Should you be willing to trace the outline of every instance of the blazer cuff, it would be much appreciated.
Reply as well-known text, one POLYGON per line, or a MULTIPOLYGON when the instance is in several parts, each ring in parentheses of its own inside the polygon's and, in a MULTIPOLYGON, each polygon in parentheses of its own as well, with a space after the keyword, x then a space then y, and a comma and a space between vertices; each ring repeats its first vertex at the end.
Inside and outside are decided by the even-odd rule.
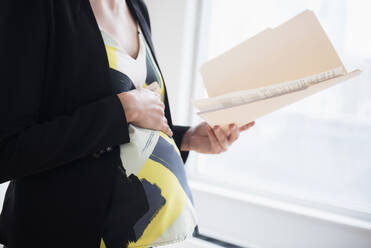
POLYGON ((185 133, 191 126, 186 126, 174 125, 173 128, 174 137, 173 138, 181 154, 182 160, 183 158, 183 163, 185 164, 189 154, 189 151, 181 151, 180 146, 181 148, 181 143, 185 133))

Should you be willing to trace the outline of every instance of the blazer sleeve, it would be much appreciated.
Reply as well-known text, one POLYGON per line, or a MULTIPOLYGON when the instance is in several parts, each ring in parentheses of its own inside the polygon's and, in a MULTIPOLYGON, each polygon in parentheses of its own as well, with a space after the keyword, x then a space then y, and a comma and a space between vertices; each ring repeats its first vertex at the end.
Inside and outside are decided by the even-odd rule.
POLYGON ((48 1, 41 0, 23 1, 5 0, 0 9, 0 157, 0 183, 10 180, 38 173, 58 167, 110 146, 126 143, 130 141, 127 122, 124 110, 117 95, 110 95, 80 107, 71 113, 63 115, 42 123, 38 122, 38 117, 43 86, 44 82, 53 84, 44 80, 48 40, 48 1))
POLYGON ((187 126, 175 125, 173 127, 174 138, 173 136, 175 142, 177 145, 180 151, 181 155, 182 158, 184 163, 186 163, 189 153, 189 151, 184 151, 180 150, 181 144, 181 140, 182 142, 183 137, 186 132, 190 127, 191 126, 187 126))

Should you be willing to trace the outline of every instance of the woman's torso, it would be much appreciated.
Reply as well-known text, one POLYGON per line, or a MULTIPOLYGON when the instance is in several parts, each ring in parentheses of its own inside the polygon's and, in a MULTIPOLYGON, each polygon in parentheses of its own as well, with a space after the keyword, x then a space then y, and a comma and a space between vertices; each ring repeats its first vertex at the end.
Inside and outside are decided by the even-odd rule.
MULTIPOLYGON (((130 144, 124 144, 120 146, 122 167, 117 168, 118 174, 112 202, 101 247, 124 247, 125 242, 131 241, 129 247, 145 247, 149 245, 155 245, 171 243, 183 240, 192 233, 195 227, 196 219, 193 207, 193 199, 187 181, 180 153, 173 139, 162 132, 148 129, 143 129, 130 124, 131 138, 130 144), (144 201, 148 207, 145 215, 141 214, 144 201), (128 176, 133 181, 133 185, 126 184, 124 179, 128 176)), ((105 44, 110 66, 111 80, 122 85, 127 90, 141 87, 145 88, 151 83, 155 81, 159 83, 159 93, 163 102, 165 96, 163 79, 139 26, 138 25, 140 45, 137 58, 132 58, 119 46, 119 42, 105 30, 101 31, 105 44)))

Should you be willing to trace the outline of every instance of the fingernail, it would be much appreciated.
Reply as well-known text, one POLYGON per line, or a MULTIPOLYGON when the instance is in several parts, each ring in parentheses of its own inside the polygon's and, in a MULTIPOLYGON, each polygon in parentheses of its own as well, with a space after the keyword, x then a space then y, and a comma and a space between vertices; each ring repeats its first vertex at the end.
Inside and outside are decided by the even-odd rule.
POLYGON ((209 126, 207 129, 208 134, 212 135, 210 134, 212 134, 212 130, 209 126))

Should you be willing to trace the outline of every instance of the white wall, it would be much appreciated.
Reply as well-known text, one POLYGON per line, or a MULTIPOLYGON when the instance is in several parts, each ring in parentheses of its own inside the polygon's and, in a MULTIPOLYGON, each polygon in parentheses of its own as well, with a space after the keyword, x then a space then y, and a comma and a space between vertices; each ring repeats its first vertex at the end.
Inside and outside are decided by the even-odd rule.
POLYGON ((193 78, 192 69, 192 65, 194 61, 194 41, 197 29, 196 27, 197 9, 199 5, 199 0, 146 0, 151 20, 152 34, 155 48, 160 66, 165 78, 165 83, 168 90, 168 94, 173 122, 176 124, 190 124, 189 112, 191 88, 193 78))

